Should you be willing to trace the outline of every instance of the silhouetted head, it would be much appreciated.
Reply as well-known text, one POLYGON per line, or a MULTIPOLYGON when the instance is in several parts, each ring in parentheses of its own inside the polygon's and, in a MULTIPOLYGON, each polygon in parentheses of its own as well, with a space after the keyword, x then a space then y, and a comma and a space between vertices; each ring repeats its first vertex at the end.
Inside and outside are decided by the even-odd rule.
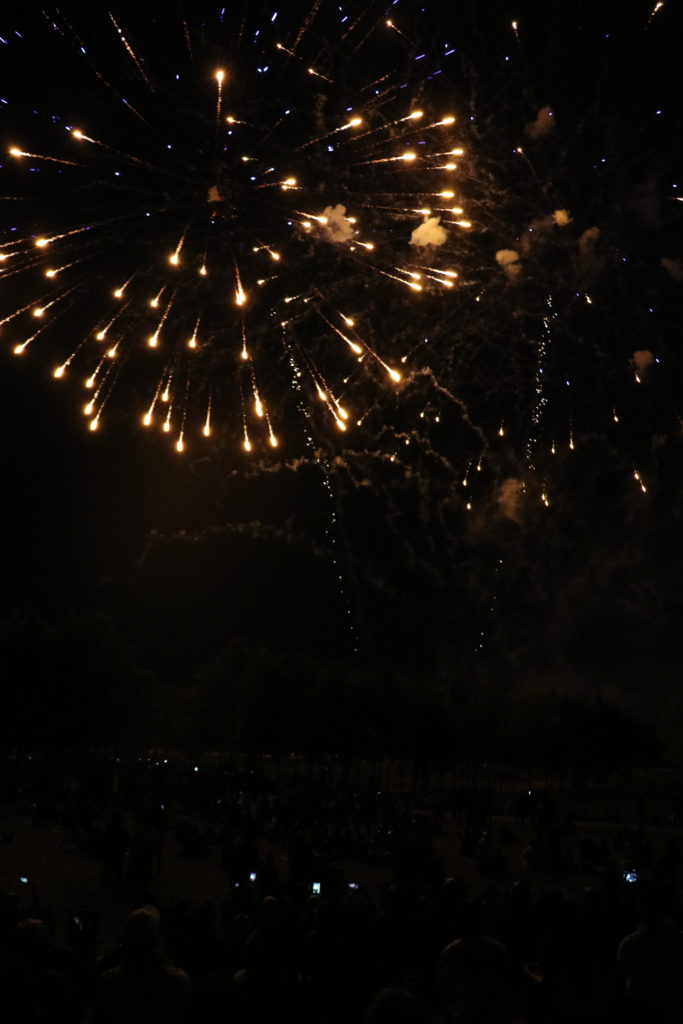
POLYGON ((153 906, 147 905, 132 912, 129 917, 124 930, 123 941, 126 948, 132 952, 153 950, 157 946, 159 939, 159 912, 153 906))
POLYGON ((416 998, 411 992, 397 988, 385 988, 376 994, 369 1007, 365 1017, 365 1024, 419 1024, 421 1017, 419 1004, 416 998))
POLYGON ((37 919, 26 919, 20 922, 17 928, 17 950, 23 959, 33 962, 40 959, 43 953, 48 947, 50 940, 49 931, 44 921, 37 919))

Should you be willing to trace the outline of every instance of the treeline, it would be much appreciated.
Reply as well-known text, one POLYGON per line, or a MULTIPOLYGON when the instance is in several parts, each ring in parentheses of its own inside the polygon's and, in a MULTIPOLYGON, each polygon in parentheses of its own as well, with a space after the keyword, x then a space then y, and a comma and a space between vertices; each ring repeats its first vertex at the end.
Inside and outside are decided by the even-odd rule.
POLYGON ((447 765, 464 761, 489 762, 576 779, 597 780, 656 763, 662 748, 654 728, 615 702, 537 685, 533 690, 494 677, 464 676, 446 670, 425 677, 373 667, 354 667, 303 655, 279 655, 235 642, 199 668, 184 685, 165 683, 139 664, 132 646, 118 633, 112 620, 100 612, 67 613, 55 620, 15 617, 0 623, 0 668, 4 682, 0 743, 5 749, 90 748, 129 750, 159 747, 176 750, 315 754, 326 752, 447 765))

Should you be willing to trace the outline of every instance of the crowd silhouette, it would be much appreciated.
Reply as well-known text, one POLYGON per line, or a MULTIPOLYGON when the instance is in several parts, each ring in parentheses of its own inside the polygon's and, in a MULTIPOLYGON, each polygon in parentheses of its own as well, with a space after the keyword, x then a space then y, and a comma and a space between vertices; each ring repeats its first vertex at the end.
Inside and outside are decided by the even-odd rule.
POLYGON ((31 813, 37 844, 44 828, 57 829, 78 856, 100 862, 99 889, 89 903, 63 911, 43 903, 28 877, 8 886, 0 899, 0 1011, 3 1021, 110 1024, 299 1021, 303 1024, 421 1024, 562 1024, 612 1021, 666 1023, 683 1020, 683 939, 677 890, 681 858, 675 820, 655 834, 643 825, 582 829, 550 793, 521 793, 508 802, 508 815, 494 815, 489 794, 473 791, 438 798, 383 792, 367 786, 341 789, 302 780, 276 781, 255 770, 162 765, 155 775, 148 762, 116 769, 116 782, 92 769, 63 797, 44 777, 7 790, 5 808, 31 813), (171 846, 187 863, 220 865, 224 882, 209 900, 169 898, 173 881, 157 896, 171 846), (109 900, 130 911, 120 935, 104 934, 100 910, 109 900), (439 850, 451 841, 466 870, 450 876, 439 850), (354 880, 366 867, 373 870, 373 885, 354 880))

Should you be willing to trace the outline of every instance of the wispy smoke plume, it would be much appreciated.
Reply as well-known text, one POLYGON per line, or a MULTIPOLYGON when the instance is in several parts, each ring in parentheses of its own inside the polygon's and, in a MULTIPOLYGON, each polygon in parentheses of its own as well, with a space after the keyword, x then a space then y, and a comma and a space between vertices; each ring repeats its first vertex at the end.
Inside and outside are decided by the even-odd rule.
POLYGON ((501 484, 498 494, 497 501, 499 509, 505 517, 517 523, 521 523, 523 511, 522 507, 523 489, 523 481, 515 478, 508 478, 501 484))
POLYGON ((601 268, 602 264, 602 260, 597 248, 597 244, 601 235, 600 229, 596 226, 592 226, 585 230, 578 239, 578 243, 579 254, 583 267, 584 272, 591 275, 596 274, 601 268))
POLYGON ((584 231, 578 240, 578 244, 581 255, 585 257, 592 253, 596 244, 600 237, 600 228, 593 226, 584 231))

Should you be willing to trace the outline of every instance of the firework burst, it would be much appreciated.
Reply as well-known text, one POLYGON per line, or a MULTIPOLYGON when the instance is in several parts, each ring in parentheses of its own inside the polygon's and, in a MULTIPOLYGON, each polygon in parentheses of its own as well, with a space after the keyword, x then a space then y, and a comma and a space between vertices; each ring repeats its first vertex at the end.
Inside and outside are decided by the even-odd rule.
MULTIPOLYGON (((490 52, 473 52, 484 28, 476 14, 424 12, 414 4, 334 5, 322 2, 284 12, 256 5, 169 12, 80 13, 73 18, 57 8, 6 39, 9 56, 5 103, 4 232, 0 241, 0 317, 5 344, 17 353, 49 359, 55 378, 82 382, 85 422, 96 431, 106 415, 132 413, 146 429, 158 429, 178 451, 195 451, 212 437, 227 449, 279 460, 308 455, 347 470, 352 487, 367 478, 417 484, 429 527, 424 537, 459 538, 463 521, 521 520, 555 508, 566 488, 614 466, 637 500, 651 492, 663 439, 679 436, 680 412, 671 383, 679 370, 665 305, 678 286, 680 263, 675 244, 652 253, 638 211, 638 175, 648 175, 646 146, 639 166, 618 142, 626 108, 606 91, 599 107, 614 145, 592 133, 576 66, 554 73, 540 98, 534 81, 554 41, 570 28, 571 16, 557 3, 542 25, 505 21, 490 52), (49 59, 54 80, 32 73, 49 59)), ((631 46, 654 43, 667 15, 660 4, 649 19, 638 11, 619 29, 621 49, 606 63, 608 79, 620 84, 631 46)), ((595 32, 589 57, 600 67, 612 34, 595 32)), ((678 212, 675 180, 661 175, 662 202, 678 212)), ((634 83, 632 109, 650 110, 634 83)))
POLYGON ((97 430, 107 410, 135 405, 142 425, 167 433, 178 451, 220 427, 248 452, 277 448, 288 421, 288 406, 298 407, 313 430, 326 423, 342 433, 361 426, 368 405, 399 386, 410 369, 405 349, 369 315, 369 309, 411 304, 457 291, 465 236, 470 228, 457 178, 464 152, 458 120, 430 82, 441 72, 432 55, 416 52, 402 26, 374 4, 359 10, 318 3, 299 16, 248 5, 191 15, 102 13, 68 17, 58 8, 10 40, 17 69, 49 60, 55 78, 48 91, 19 72, 7 104, 12 134, 6 145, 5 204, 13 224, 0 243, 3 332, 18 356, 40 349, 54 360, 54 378, 80 377, 86 393, 82 406, 90 429, 97 430))

